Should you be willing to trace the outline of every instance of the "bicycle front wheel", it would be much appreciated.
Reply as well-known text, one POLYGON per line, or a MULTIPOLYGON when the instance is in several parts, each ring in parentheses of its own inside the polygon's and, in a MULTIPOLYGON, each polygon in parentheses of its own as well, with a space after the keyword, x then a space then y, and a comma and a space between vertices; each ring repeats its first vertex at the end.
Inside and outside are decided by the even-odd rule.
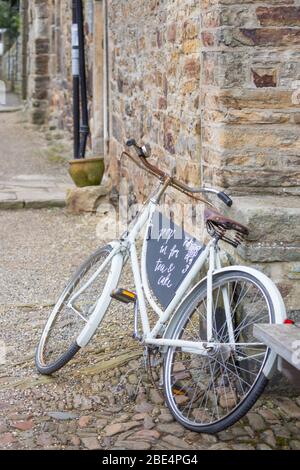
MULTIPOLYGON (((175 419, 188 429, 198 432, 213 433, 222 431, 243 417, 254 404, 263 391, 268 381, 263 372, 266 362, 271 359, 269 349, 253 337, 253 325, 259 323, 275 323, 273 302, 265 286, 253 275, 240 271, 233 271, 213 276, 213 306, 212 325, 214 346, 201 353, 174 347, 170 347, 167 352, 164 365, 164 384, 166 400, 169 408, 175 419), (230 307, 231 322, 226 321, 225 306, 226 302, 230 307)), ((207 295, 206 282, 192 292, 184 309, 180 313, 172 338, 190 341, 207 342, 207 295)))
POLYGON ((105 264, 113 248, 109 245, 99 249, 91 255, 79 269, 70 281, 63 292, 52 311, 46 324, 37 349, 35 358, 36 366, 39 372, 45 375, 49 375, 62 368, 65 364, 69 362, 80 349, 76 341, 78 337, 87 324, 94 311, 97 301, 100 297, 106 284, 112 265, 112 259, 105 264), (80 292, 81 288, 86 285, 97 271, 97 276, 85 290, 80 292), (74 299, 69 306, 69 300, 74 299))

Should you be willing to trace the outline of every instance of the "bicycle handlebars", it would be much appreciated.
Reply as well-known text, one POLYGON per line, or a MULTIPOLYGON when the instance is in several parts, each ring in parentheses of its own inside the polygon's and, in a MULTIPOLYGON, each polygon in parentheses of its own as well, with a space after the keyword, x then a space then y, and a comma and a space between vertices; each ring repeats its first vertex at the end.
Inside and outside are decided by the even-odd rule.
MULTIPOLYGON (((126 152, 122 152, 126 155, 139 166, 144 169, 146 169, 149 173, 158 178, 163 180, 170 179, 170 185, 174 187, 184 193, 191 195, 199 193, 211 193, 217 195, 220 200, 229 207, 231 207, 233 203, 232 199, 224 192, 216 190, 212 188, 194 188, 190 187, 184 183, 173 177, 172 177, 157 167, 149 163, 147 159, 151 156, 150 146, 141 147, 136 143, 135 139, 129 139, 126 144, 129 147, 134 147, 136 151, 138 156, 143 164, 142 166, 129 154, 126 152)), ((202 202, 208 202, 207 200, 202 202)))

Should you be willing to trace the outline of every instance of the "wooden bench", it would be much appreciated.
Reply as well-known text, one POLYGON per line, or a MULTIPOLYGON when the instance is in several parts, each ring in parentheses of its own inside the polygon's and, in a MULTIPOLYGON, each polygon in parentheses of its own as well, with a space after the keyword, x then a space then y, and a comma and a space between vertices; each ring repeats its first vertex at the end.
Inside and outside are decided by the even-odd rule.
POLYGON ((300 386, 300 327, 292 324, 270 325, 256 324, 253 331, 254 336, 265 344, 278 354, 278 369, 290 380, 300 386))

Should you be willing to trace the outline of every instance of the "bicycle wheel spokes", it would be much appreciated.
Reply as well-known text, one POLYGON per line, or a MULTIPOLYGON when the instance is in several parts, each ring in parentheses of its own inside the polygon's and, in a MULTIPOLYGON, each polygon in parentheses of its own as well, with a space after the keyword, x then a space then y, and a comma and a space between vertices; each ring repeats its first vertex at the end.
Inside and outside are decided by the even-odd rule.
POLYGON ((42 345, 40 357, 44 365, 55 363, 73 344, 88 321, 94 311, 97 301, 100 297, 106 282, 111 265, 111 261, 102 269, 89 285, 89 281, 102 265, 109 255, 109 250, 99 250, 99 253, 89 259, 73 278, 62 295, 55 307, 50 317, 42 339, 42 345), (84 285, 86 289, 80 292, 84 285), (77 296, 78 292, 81 295, 77 296))
MULTIPOLYGON (((253 388, 260 374, 268 354, 268 348, 254 339, 253 332, 253 325, 259 323, 271 323, 271 312, 269 302, 261 287, 247 277, 238 278, 227 275, 227 280, 221 279, 213 285, 213 347, 209 347, 205 355, 194 352, 184 352, 179 348, 170 348, 166 361, 166 368, 169 368, 169 384, 166 389, 171 410, 180 421, 188 427, 207 427, 223 420, 228 416, 244 402, 253 388), (225 312, 224 292, 229 302, 234 339, 232 341, 225 312)), ((193 304, 178 324, 174 338, 189 341, 207 341, 207 303, 206 292, 193 304)))

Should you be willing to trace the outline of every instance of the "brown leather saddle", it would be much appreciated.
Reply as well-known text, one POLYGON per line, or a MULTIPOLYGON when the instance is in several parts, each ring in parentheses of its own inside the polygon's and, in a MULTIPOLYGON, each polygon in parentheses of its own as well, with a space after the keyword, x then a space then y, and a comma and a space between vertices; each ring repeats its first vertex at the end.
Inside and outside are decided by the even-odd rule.
POLYGON ((249 229, 245 226, 231 219, 224 216, 220 213, 211 209, 205 209, 204 217, 208 232, 212 236, 218 236, 219 238, 235 247, 237 247, 243 240, 245 236, 249 235, 249 229), (231 233, 227 234, 229 230, 231 233))

